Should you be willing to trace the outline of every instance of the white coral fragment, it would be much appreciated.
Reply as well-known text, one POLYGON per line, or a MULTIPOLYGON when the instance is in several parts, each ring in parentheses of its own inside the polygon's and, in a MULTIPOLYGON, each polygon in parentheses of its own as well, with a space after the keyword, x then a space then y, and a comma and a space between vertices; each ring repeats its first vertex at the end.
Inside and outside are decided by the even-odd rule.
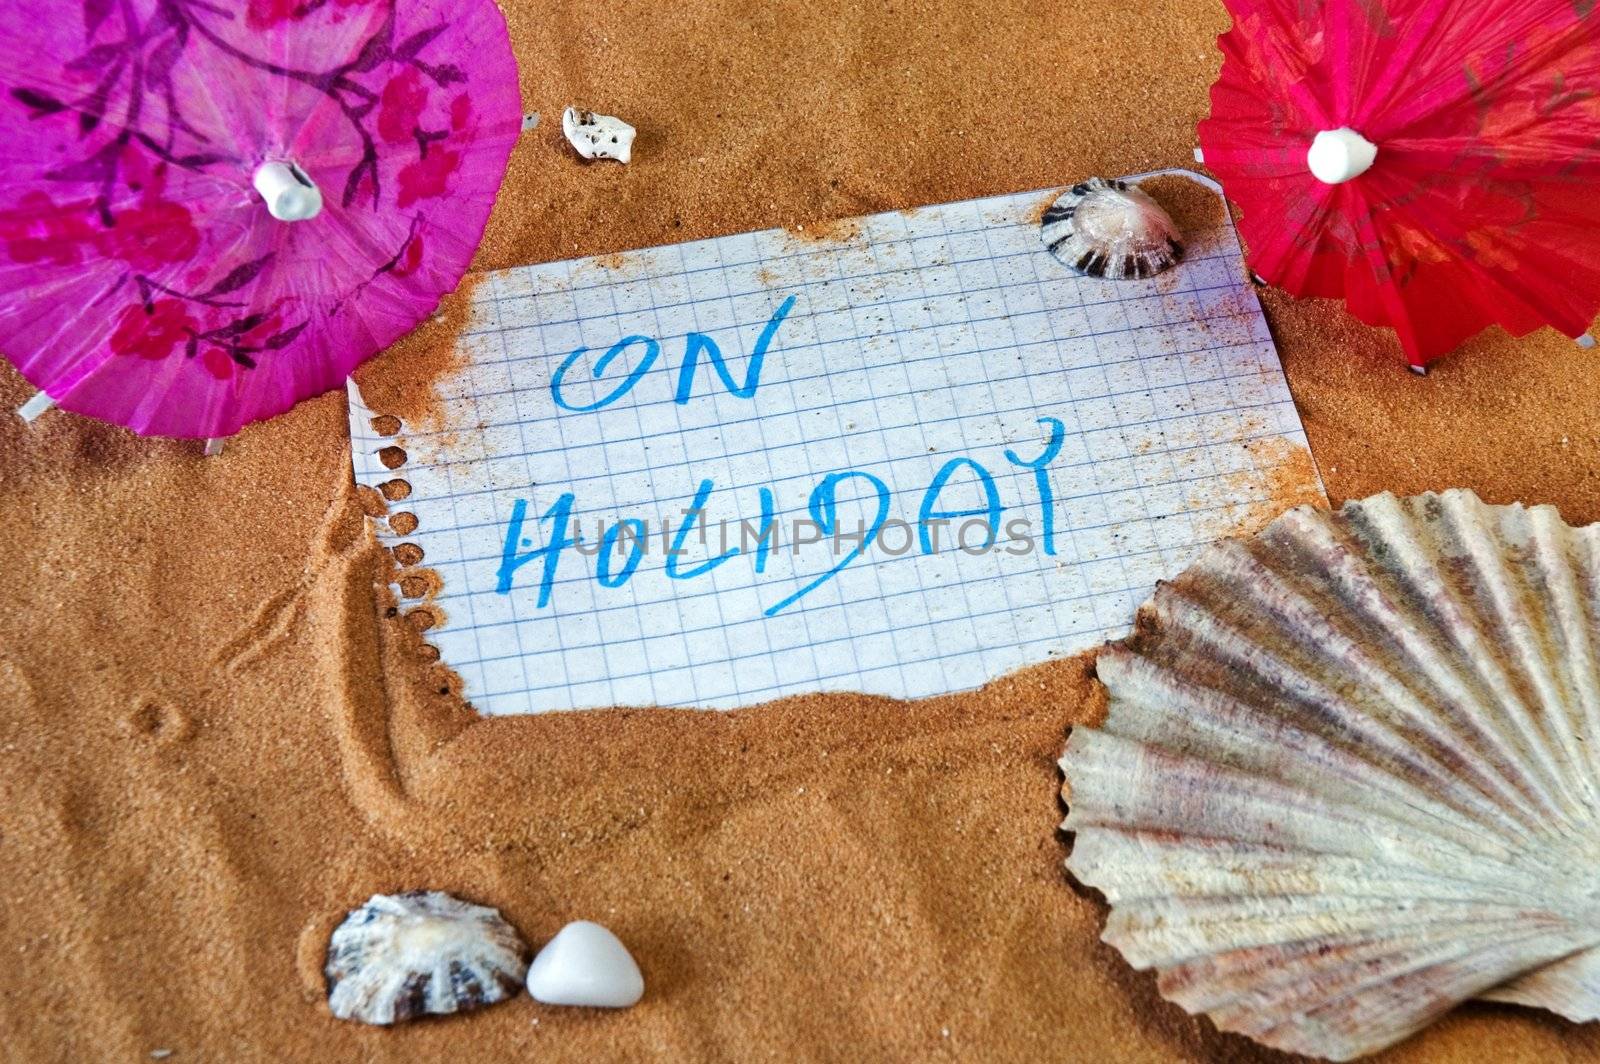
POLYGON ((583 159, 614 159, 625 164, 630 161, 632 145, 636 135, 635 128, 619 118, 568 106, 563 113, 562 125, 565 136, 583 159))

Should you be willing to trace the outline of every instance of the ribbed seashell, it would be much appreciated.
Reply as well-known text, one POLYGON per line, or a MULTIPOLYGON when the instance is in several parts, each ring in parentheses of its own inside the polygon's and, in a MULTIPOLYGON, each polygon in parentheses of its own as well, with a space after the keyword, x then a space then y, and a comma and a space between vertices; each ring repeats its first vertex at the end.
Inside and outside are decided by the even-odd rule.
POLYGON ((440 891, 416 891, 393 895, 377 894, 347 916, 330 938, 325 967, 330 1011, 338 1017, 382 1026, 429 1014, 450 1014, 497 1002, 518 993, 529 966, 530 951, 512 926, 495 909, 468 903, 440 891))
POLYGON ((1254 538, 1220 542, 1142 607, 1133 637, 1101 652, 1096 668, 1110 695, 1104 726, 1074 728, 1062 760, 1073 845, 1067 868, 1111 903, 1104 937, 1137 969, 1157 969, 1159 992, 1188 1010, 1277 1048, 1342 1060, 1375 1051, 1413 1033, 1465 999, 1481 996, 1543 1006, 1580 1021, 1600 1017, 1600 661, 1600 525, 1571 529, 1552 507, 1488 506, 1466 490, 1401 499, 1385 494, 1328 511, 1291 510, 1254 538))
POLYGON ((1122 180, 1094 177, 1073 186, 1041 215, 1041 238, 1051 254, 1067 267, 1087 275, 1111 279, 1146 278, 1170 268, 1184 257, 1177 227, 1167 212, 1146 193, 1122 180))

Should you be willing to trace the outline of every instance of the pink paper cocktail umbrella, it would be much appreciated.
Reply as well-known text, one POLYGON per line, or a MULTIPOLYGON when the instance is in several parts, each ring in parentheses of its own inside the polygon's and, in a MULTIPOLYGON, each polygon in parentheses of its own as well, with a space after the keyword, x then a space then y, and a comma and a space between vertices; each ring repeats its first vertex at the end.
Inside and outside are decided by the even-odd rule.
POLYGON ((1493 323, 1518 336, 1547 324, 1578 338, 1600 312, 1600 264, 1593 247, 1600 212, 1600 10, 1589 0, 1227 0, 1235 25, 1218 40, 1225 57, 1208 118, 1198 126, 1204 160, 1242 211, 1239 227, 1256 273, 1294 294, 1342 298, 1360 320, 1394 328, 1409 363, 1418 370, 1493 323))
POLYGON ((217 438, 340 384, 357 364, 418 324, 462 278, 484 228, 522 120, 516 70, 503 17, 492 0, 82 0, 82 4, 0 0, 0 351, 55 404, 148 434, 217 438))

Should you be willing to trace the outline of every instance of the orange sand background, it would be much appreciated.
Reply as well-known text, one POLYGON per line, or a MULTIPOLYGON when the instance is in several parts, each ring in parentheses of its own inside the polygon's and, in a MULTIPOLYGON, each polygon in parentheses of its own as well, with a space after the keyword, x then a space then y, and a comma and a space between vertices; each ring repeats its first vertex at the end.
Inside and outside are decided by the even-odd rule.
MULTIPOLYGON (((1083 661, 1053 662, 969 695, 908 704, 850 696, 811 697, 729 714, 628 710, 480 722, 373 588, 387 562, 372 546, 351 488, 343 395, 330 394, 240 434, 219 459, 201 459, 197 444, 146 440, 57 411, 32 428, 0 417, 0 551, 8 577, 0 633, 0 1060, 137 1060, 167 1048, 175 1061, 1264 1059, 1272 1055, 1183 1015, 1097 939, 1104 907, 1065 878, 1055 763, 1067 726, 1098 712, 1083 661), (623 1014, 552 1010, 522 998, 479 1014, 385 1032, 333 1021, 322 1005, 318 969, 327 930, 372 891, 441 888, 499 907, 536 945, 573 917, 605 921, 637 951, 650 989, 643 1004, 623 1014)), ((546 117, 520 148, 479 262, 490 267, 896 208, 1188 163, 1225 16, 1201 0, 959 3, 517 3, 510 12, 527 105, 546 117), (641 128, 633 165, 581 165, 561 144, 556 115, 570 101, 624 115, 641 128)), ((1421 381, 1405 371, 1391 343, 1327 306, 1266 295, 1269 316, 1331 496, 1469 485, 1492 500, 1554 501, 1572 521, 1600 520, 1600 356, 1554 335, 1479 339, 1421 381)), ((1391 1054, 1394 1060, 1595 1060, 1600 1032, 1511 1007, 1470 1006, 1391 1054)), ((361 373, 373 404, 402 414, 448 361, 446 320, 361 373)), ((0 367, 0 404, 15 406, 29 389, 0 367)))

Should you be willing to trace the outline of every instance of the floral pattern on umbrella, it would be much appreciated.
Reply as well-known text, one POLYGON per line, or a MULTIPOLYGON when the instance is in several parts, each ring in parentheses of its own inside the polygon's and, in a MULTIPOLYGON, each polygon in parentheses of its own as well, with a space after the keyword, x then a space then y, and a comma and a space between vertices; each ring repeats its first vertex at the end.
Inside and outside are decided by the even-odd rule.
POLYGON ((503 18, 491 0, 87 0, 41 13, 27 0, 0 0, 0 134, 11 147, 0 181, 0 350, 60 405, 153 434, 215 437, 338 385, 354 366, 415 325, 460 281, 481 236, 521 122, 517 75, 503 18), (264 168, 289 177, 322 208, 290 222, 274 217, 257 186, 264 168))

